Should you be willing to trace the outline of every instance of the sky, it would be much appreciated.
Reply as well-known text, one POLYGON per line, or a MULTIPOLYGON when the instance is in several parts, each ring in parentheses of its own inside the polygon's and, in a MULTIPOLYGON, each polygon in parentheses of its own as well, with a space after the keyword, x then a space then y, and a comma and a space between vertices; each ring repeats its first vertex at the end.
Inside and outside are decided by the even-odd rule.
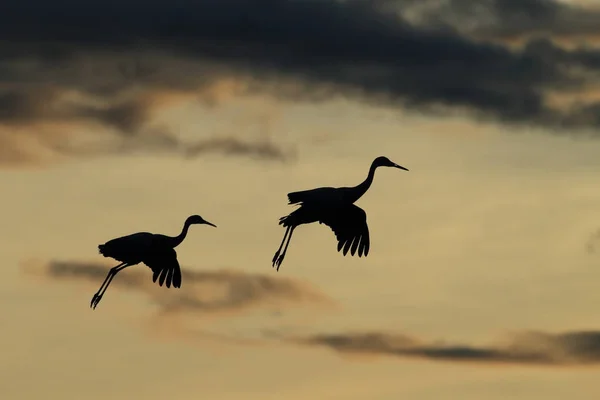
POLYGON ((56 1, 22 0, 0 14, 0 244, 4 260, 4 278, 0 283, 0 321, 3 331, 0 393, 4 398, 117 399, 145 398, 280 399, 390 400, 401 399, 588 399, 600 395, 596 382, 600 357, 600 320, 597 313, 600 252, 600 152, 597 84, 600 55, 597 40, 600 13, 593 1, 507 0, 464 1, 460 0, 320 0, 97 2, 56 1), (270 263, 284 232, 277 219, 292 211, 286 193, 323 186, 353 186, 363 181, 374 158, 383 155, 410 170, 378 168, 372 188, 356 204, 366 211, 372 244, 368 257, 344 256, 336 251, 335 235, 322 224, 298 227, 279 272, 270 263), (98 254, 97 246, 113 238, 141 231, 176 235, 191 214, 198 214, 218 226, 195 225, 177 251, 184 277, 181 289, 158 287, 144 264, 129 268, 117 275, 97 309, 88 308, 92 297, 115 262, 98 254))

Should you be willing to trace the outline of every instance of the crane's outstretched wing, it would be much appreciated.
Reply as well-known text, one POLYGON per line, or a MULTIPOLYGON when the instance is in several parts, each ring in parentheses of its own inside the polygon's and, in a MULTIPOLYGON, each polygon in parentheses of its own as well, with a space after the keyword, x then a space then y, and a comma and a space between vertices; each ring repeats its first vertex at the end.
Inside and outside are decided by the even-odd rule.
POLYGON ((370 245, 369 229, 368 228, 365 211, 353 204, 340 207, 323 215, 318 222, 323 223, 330 227, 336 236, 338 242, 337 251, 343 250, 343 255, 347 254, 349 250, 352 256, 358 251, 358 257, 367 256, 369 251, 370 245))
POLYGON ((171 284, 176 288, 180 288, 182 279, 180 266, 177 259, 176 250, 172 249, 153 251, 144 261, 145 264, 153 270, 153 282, 157 282, 157 278, 160 286, 166 283, 167 288, 171 288, 171 284))

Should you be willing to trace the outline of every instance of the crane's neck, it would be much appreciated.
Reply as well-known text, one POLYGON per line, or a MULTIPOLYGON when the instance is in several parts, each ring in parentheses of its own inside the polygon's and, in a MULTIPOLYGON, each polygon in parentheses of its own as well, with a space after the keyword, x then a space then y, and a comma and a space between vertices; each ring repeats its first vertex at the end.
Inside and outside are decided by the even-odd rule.
POLYGON ((370 187, 373 182, 375 173, 377 166, 373 163, 372 163, 369 170, 368 175, 364 181, 358 185, 352 188, 350 199, 352 203, 353 203, 363 196, 370 187))
POLYGON ((187 221, 186 221, 181 232, 178 236, 172 238, 172 244, 173 248, 174 248, 181 244, 186 237, 190 226, 191 224, 187 221))

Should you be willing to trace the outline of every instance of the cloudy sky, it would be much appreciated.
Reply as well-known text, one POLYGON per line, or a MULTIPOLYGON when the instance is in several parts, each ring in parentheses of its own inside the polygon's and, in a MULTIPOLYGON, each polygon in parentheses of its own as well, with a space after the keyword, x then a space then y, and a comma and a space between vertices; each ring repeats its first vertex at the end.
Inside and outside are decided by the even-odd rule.
POLYGON ((600 46, 600 5, 592 1, 512 0, 323 0, 119 1, 23 0, 0 7, 0 237, 5 276, 0 285, 3 361, 0 365, 0 393, 8 398, 115 399, 149 398, 274 399, 397 400, 591 399, 600 394, 597 377, 600 360, 600 319, 598 315, 600 271, 600 46), (277 219, 291 211, 286 193, 321 186, 349 186, 362 182, 374 157, 384 155, 411 170, 378 169, 372 189, 357 203, 367 212, 372 248, 367 258, 341 256, 331 231, 319 224, 298 228, 279 273, 271 268, 271 259, 284 233, 277 219), (94 312, 88 304, 113 263, 96 252, 99 243, 140 230, 175 235, 190 214, 199 214, 219 227, 193 226, 177 253, 184 272, 180 290, 153 285, 150 270, 141 264, 119 274, 94 312))

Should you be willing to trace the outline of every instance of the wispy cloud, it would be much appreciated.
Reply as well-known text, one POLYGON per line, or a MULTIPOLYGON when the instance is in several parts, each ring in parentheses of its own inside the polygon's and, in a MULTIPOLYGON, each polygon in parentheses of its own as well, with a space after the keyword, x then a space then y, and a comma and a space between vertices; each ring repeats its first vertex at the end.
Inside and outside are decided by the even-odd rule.
MULTIPOLYGON (((183 138, 172 131, 169 126, 152 123, 152 115, 165 104, 178 100, 180 96, 154 93, 141 98, 135 98, 105 107, 88 106, 74 98, 69 106, 58 106, 44 98, 36 100, 33 95, 22 97, 5 110, 6 124, 0 123, 0 167, 58 160, 65 157, 86 158, 107 155, 126 155, 134 153, 166 154, 190 159, 210 154, 217 154, 228 157, 245 157, 263 161, 293 162, 296 157, 296 147, 278 143, 274 133, 276 128, 272 121, 273 117, 269 112, 256 114, 253 119, 240 124, 231 120, 229 130, 236 133, 203 132, 202 138, 183 138)), ((212 102, 217 94, 213 93, 207 98, 212 102)), ((2 99, 0 90, 0 104, 2 99)))
POLYGON ((315 335, 304 338, 289 338, 290 341, 304 345, 315 346, 324 346, 343 353, 349 353, 391 356, 395 357, 428 359, 437 361, 466 362, 485 364, 548 365, 559 365, 600 364, 600 331, 574 331, 558 334, 531 332, 517 335, 503 344, 484 346, 468 344, 449 344, 441 342, 427 342, 404 334, 379 332, 365 333, 348 333, 315 335))
MULTIPOLYGON (((130 317, 129 320, 141 322, 142 327, 147 334, 179 341, 202 344, 215 341, 228 344, 249 345, 265 344, 271 342, 267 339, 251 338, 211 331, 197 326, 197 322, 209 318, 230 318, 259 310, 271 312, 273 316, 280 316, 282 312, 307 307, 313 312, 317 310, 329 311, 337 305, 333 300, 305 281, 263 274, 253 274, 231 269, 205 270, 194 270, 182 267, 182 287, 177 289, 161 287, 152 282, 150 269, 142 265, 122 271, 113 281, 107 296, 103 301, 105 305, 110 301, 110 291, 115 290, 126 290, 140 293, 148 297, 153 305, 159 307, 149 316, 144 316, 140 321, 130 317)), ((105 278, 111 265, 91 262, 55 260, 47 262, 30 260, 22 263, 21 270, 28 278, 40 279, 45 283, 80 283, 90 288, 90 297, 105 278)))
MULTIPOLYGON (((256 307, 273 305, 280 306, 299 304, 333 304, 329 298, 305 282, 291 279, 260 274, 251 274, 234 270, 194 270, 182 267, 182 288, 168 290, 152 282, 151 270, 141 265, 122 272, 112 281, 111 287, 142 292, 150 297, 152 301, 159 305, 162 313, 183 312, 191 312, 208 314, 237 312, 256 307)), ((47 263, 26 262, 23 269, 28 275, 59 281, 73 281, 92 282, 100 285, 111 267, 104 264, 90 262, 53 260, 47 263)))
POLYGON ((200 141, 187 147, 184 152, 186 156, 192 158, 207 153, 220 153, 228 155, 247 155, 252 157, 256 157, 260 159, 269 159, 283 161, 287 161, 293 158, 296 154, 293 150, 288 152, 275 144, 271 141, 267 140, 252 142, 247 142, 231 137, 223 137, 221 138, 216 138, 200 141))

